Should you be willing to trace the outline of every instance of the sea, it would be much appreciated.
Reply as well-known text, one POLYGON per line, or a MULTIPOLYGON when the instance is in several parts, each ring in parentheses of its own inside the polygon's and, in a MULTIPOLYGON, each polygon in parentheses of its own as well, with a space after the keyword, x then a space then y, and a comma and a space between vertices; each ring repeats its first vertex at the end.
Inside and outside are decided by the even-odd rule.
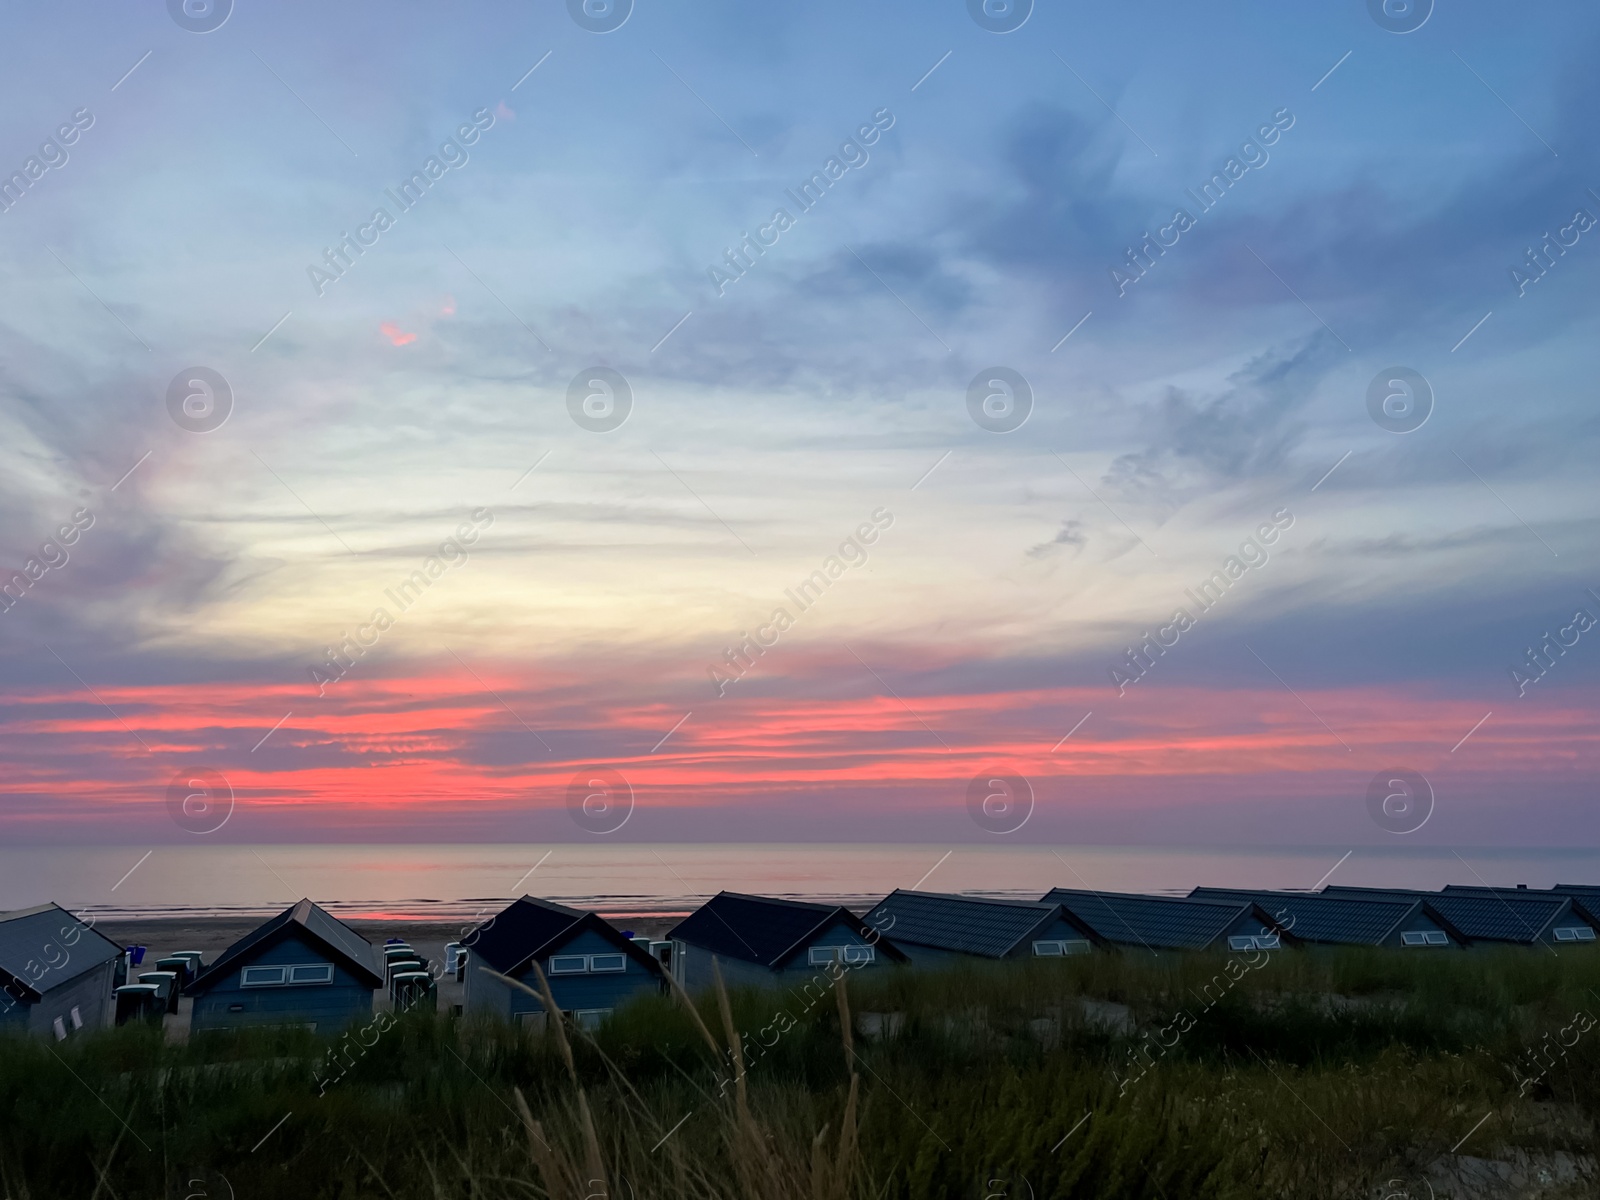
POLYGON ((269 916, 304 896, 345 917, 468 923, 499 910, 509 899, 527 893, 615 917, 686 914, 720 889, 825 902, 864 911, 896 887, 962 894, 1035 898, 1055 886, 1180 895, 1199 885, 1313 890, 1324 884, 1435 889, 1449 883, 1542 887, 1558 883, 1600 883, 1600 850, 1591 848, 1307 847, 1267 848, 1048 845, 804 844, 559 844, 543 845, 386 844, 376 845, 0 846, 0 911, 50 902, 106 918, 269 916))

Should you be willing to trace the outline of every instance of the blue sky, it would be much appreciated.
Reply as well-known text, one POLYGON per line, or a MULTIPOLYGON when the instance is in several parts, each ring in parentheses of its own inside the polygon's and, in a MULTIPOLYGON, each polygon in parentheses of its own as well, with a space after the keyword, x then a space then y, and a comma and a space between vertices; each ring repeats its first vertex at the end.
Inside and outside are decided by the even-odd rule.
MULTIPOLYGON (((924 808, 960 823, 963 780, 999 755, 1055 798, 1055 828, 1144 837, 1101 792, 1074 808, 1072 776, 1145 772, 1139 803, 1188 830, 1258 831, 1249 805, 1195 792, 1194 779, 1236 779, 1235 794, 1349 798, 1385 762, 1431 760, 1487 710, 1482 760, 1453 783, 1461 824, 1440 836, 1564 838, 1593 773, 1594 641, 1580 643, 1523 697, 1508 669, 1595 586, 1594 229, 1520 296, 1509 270, 1582 207, 1600 218, 1593 6, 1444 3, 1413 33, 1387 32, 1359 1, 1315 6, 1041 5, 1012 33, 985 31, 962 4, 637 5, 620 29, 593 34, 560 6, 240 3, 207 34, 184 30, 162 6, 50 5, 7 14, 8 44, 29 47, 6 81, 0 167, 18 171, 61 123, 87 108, 94 123, 0 220, 9 287, 0 299, 0 565, 15 571, 82 505, 98 518, 71 559, 0 616, 15 819, 50 834, 62 797, 131 831, 160 816, 157 785, 192 761, 238 774, 260 811, 344 823, 357 791, 305 773, 385 764, 421 773, 380 831, 551 801, 577 766, 634 757, 687 710, 680 775, 659 781, 664 808, 739 806, 754 834, 869 803, 884 837, 924 808), (307 669, 474 508, 495 512, 495 532, 363 661, 360 678, 433 697, 449 674, 521 698, 487 716, 433 711, 411 743, 307 690, 307 669), (1332 775, 1313 750, 1268 780, 1249 749, 1172 731, 1188 689, 1226 691, 1218 736, 1298 717, 1308 748, 1338 727, 1321 704, 1400 713, 1438 699, 1438 731, 1332 749, 1364 764, 1332 775), (877 506, 898 517, 867 565, 709 712, 706 668, 877 506), (1108 669, 1272 512, 1296 514, 1281 549, 1133 690, 1118 696, 1108 669), (918 719, 809 768, 811 749, 762 750, 784 705, 849 704, 873 695, 918 719), (706 273, 878 113, 893 127, 722 296, 706 273), (168 418, 168 383, 197 364, 228 380, 234 407, 223 427, 196 435, 168 418), (968 417, 968 384, 995 365, 1027 379, 1035 407, 1020 429, 992 434, 968 417), (1396 435, 1368 415, 1368 385, 1396 365, 1421 373, 1435 397, 1427 424, 1396 435), (595 366, 623 374, 634 405, 621 429, 594 434, 568 417, 568 385, 595 366), (1170 753, 1158 771, 1118 732, 1092 766, 1045 752, 1096 705, 1170 753), (494 124, 409 212, 385 196, 484 109, 494 124), (320 296, 306 269, 383 204, 395 224, 320 296), (1038 730, 1039 747, 994 734, 959 753, 932 740, 961 726, 957 696, 1038 730), (1197 220, 1120 296, 1111 269, 1182 206, 1197 220), (1286 129, 1209 212, 1188 196, 1275 119, 1286 129), (229 719, 207 733, 176 717, 170 688, 227 688, 229 719), (298 703, 269 768, 247 747, 298 703), (138 714, 112 723, 88 691, 117 690, 138 714), (513 740, 488 751, 464 722, 492 720, 513 740), (643 746, 606 740, 627 711, 643 746), (924 738, 931 760, 897 758, 904 738, 924 738)), ((1280 831, 1337 840, 1372 832, 1358 813, 1280 831)))

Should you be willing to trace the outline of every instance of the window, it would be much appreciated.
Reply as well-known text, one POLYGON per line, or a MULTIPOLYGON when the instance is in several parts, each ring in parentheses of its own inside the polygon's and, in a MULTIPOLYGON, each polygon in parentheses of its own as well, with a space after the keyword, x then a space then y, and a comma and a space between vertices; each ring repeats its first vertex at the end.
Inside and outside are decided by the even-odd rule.
POLYGON ((275 966, 249 966, 242 969, 240 987, 253 987, 314 984, 324 984, 333 982, 333 965, 328 963, 275 966))
POLYGON ((56 1039, 59 1041, 65 1040, 68 1035, 63 1018, 58 1016, 53 1019, 53 1029, 56 1039))
POLYGON ((1436 930, 1408 930, 1402 932, 1402 945, 1410 947, 1432 946, 1437 947, 1449 945, 1449 937, 1445 932, 1436 930))
POLYGON ((838 961, 848 964, 861 965, 872 963, 875 959, 875 949, 871 946, 852 944, 851 945, 817 946, 808 949, 808 965, 826 965, 838 961))
POLYGON ((1033 955, 1041 957, 1052 957, 1088 953, 1092 947, 1089 941, 1076 939, 1066 940, 1042 940, 1033 942, 1033 955))
POLYGON ((520 1012, 516 1014, 517 1023, 521 1026, 542 1033, 546 1028, 546 1015, 543 1010, 520 1012))
POLYGON ((73 1006, 70 1010, 70 1018, 73 1030, 81 1030, 84 1025, 79 1006, 73 1006))
POLYGON ((1275 932, 1256 935, 1233 935, 1228 938, 1230 948, 1237 951, 1250 950, 1254 949, 1267 950, 1279 949, 1281 944, 1279 935, 1275 932))
POLYGON ((1578 941, 1596 941, 1596 934, 1594 928, 1587 926, 1570 926, 1553 929, 1553 934, 1556 940, 1565 942, 1578 941))
POLYGON ((578 1029, 586 1031, 596 1030, 611 1013, 612 1009, 591 1009, 587 1010, 578 1010, 572 1015, 578 1029))
POLYGON ((552 955, 548 961, 548 973, 552 975, 563 974, 596 973, 618 973, 626 971, 626 956, 621 953, 602 953, 590 955, 552 955))

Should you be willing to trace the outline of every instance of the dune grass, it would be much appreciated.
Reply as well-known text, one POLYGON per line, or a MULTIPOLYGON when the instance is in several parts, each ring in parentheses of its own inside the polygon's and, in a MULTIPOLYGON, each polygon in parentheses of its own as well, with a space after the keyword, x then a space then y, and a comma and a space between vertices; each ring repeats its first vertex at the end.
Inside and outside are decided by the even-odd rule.
POLYGON ((1600 1104, 1600 1028, 1588 1030, 1574 1014, 1600 1014, 1600 953, 1287 952, 1243 960, 1102 955, 935 972, 873 969, 782 990, 651 997, 618 1012, 597 1034, 537 1033, 494 1022, 407 1013, 330 1071, 330 1042, 293 1030, 203 1035, 175 1046, 150 1027, 128 1027, 62 1043, 0 1039, 0 1194, 12 1200, 98 1197, 560 1197, 737 1197, 741 1200, 846 1200, 853 1197, 1347 1197, 1428 1193, 1417 1180, 1452 1154, 1507 1158, 1563 1152, 1592 1162, 1600 1104))

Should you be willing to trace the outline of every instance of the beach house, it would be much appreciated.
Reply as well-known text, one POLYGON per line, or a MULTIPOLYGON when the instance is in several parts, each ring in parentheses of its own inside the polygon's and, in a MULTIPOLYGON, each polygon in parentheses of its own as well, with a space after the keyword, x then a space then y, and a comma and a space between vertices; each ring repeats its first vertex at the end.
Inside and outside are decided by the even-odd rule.
POLYGON ((184 993, 193 998, 191 1031, 252 1026, 301 1026, 323 1033, 336 1033, 373 1011, 373 993, 384 985, 382 968, 374 947, 362 936, 308 899, 302 899, 231 946, 189 984, 184 993))
POLYGON ((465 954, 463 1011, 468 1014, 489 1014, 524 1023, 541 1024, 547 1017, 542 998, 505 981, 512 978, 538 993, 535 965, 544 973, 556 1006, 581 1028, 596 1028, 612 1011, 636 995, 660 993, 666 985, 663 967, 649 952, 647 943, 636 943, 596 914, 525 895, 463 937, 460 947, 465 954))
POLYGON ((1595 943, 1597 925, 1569 895, 1521 889, 1469 889, 1426 892, 1329 886, 1321 894, 1358 898, 1391 897, 1422 899, 1475 946, 1496 944, 1529 946, 1595 943))
POLYGON ((715 895, 671 930, 673 974, 691 992, 712 985, 714 960, 728 986, 777 984, 814 976, 838 962, 851 969, 869 969, 908 961, 907 956, 890 940, 844 907, 728 892, 715 895))
POLYGON ((1358 898, 1303 892, 1246 890, 1200 887, 1189 893, 1192 899, 1226 902, 1253 902, 1304 943, 1311 946, 1372 946, 1402 949, 1464 949, 1469 940, 1421 898, 1358 898))
POLYGON ((1262 907, 1248 900, 1206 900, 1057 888, 1040 897, 1043 903, 1058 905, 1107 944, 1125 951, 1148 951, 1161 954, 1178 951, 1231 951, 1272 950, 1300 944, 1299 939, 1282 929, 1262 907))
POLYGON ((1061 904, 986 898, 896 889, 862 918, 869 927, 892 937, 895 945, 918 967, 964 959, 1006 960, 1025 958, 1054 958, 1090 952, 1102 940, 1089 926, 1064 911, 1061 904))
POLYGON ((123 949, 56 904, 46 904, 32 908, 0 914, 0 1031, 28 1032, 63 1040, 77 1032, 99 1028, 110 1022, 115 970, 123 949))

